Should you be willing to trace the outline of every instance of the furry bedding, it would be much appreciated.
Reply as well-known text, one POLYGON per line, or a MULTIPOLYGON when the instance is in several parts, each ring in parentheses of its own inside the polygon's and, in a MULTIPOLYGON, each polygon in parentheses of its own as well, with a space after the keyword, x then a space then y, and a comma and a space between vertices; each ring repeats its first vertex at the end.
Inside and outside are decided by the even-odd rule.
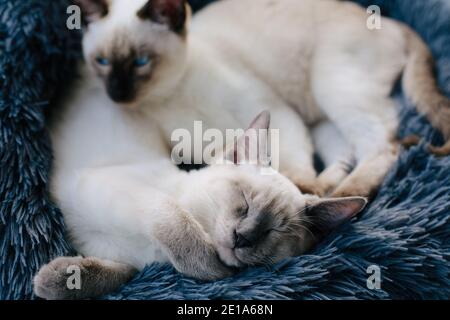
MULTIPOLYGON (((422 144, 402 153, 399 160, 386 179, 377 197, 361 215, 334 233, 311 254, 288 260, 270 269, 258 268, 249 269, 234 277, 213 283, 204 283, 185 278, 166 265, 151 265, 118 291, 103 298, 109 299, 363 299, 450 298, 450 157, 439 159, 429 155, 425 147, 427 142, 441 143, 441 138, 404 98, 400 90, 395 93, 398 99, 402 121, 399 136, 415 133, 425 138, 422 144), (381 267, 381 290, 369 290, 366 283, 369 276, 366 271, 371 264, 381 267)), ((47 185, 52 156, 51 147, 46 127, 46 115, 52 109, 58 108, 57 98, 73 77, 75 62, 80 56, 79 33, 65 29, 67 0, 0 0, 0 299, 32 299, 32 278, 40 266, 55 257, 72 253, 64 234, 64 226, 61 213, 49 198, 47 185)), ((378 4, 384 14, 406 22, 416 29, 431 47, 437 62, 439 82, 445 93, 450 95, 450 2, 446 0, 359 0, 363 5, 378 4)), ((209 1, 193 0, 196 9, 209 1)))

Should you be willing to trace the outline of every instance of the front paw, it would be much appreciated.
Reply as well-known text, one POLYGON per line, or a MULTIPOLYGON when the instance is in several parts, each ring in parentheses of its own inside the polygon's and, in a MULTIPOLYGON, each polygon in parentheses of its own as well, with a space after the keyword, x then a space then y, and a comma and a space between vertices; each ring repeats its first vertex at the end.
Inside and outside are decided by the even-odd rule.
POLYGON ((308 170, 297 169, 295 170, 285 170, 281 173, 290 180, 303 194, 307 194, 316 195, 320 197, 324 196, 325 192, 323 187, 318 178, 315 172, 308 170))
POLYGON ((312 182, 313 181, 296 181, 295 184, 303 194, 307 194, 314 195, 321 197, 325 196, 325 192, 321 185, 316 181, 312 182))
POLYGON ((34 291, 37 296, 49 300, 66 300, 85 299, 97 297, 114 291, 132 278, 137 271, 134 267, 126 264, 90 257, 85 258, 79 257, 62 257, 54 260, 42 267, 34 279, 34 291))
POLYGON ((314 178, 291 177, 290 179, 297 187, 303 194, 307 194, 314 195, 321 197, 325 196, 325 192, 323 187, 319 180, 320 179, 314 178))
POLYGON ((199 280, 210 281, 215 281, 229 277, 235 274, 237 269, 228 266, 223 263, 218 254, 213 247, 208 245, 209 246, 198 247, 194 250, 187 250, 180 256, 184 258, 178 259, 173 263, 176 269, 181 273, 185 275, 199 280))
POLYGON ((34 286, 34 292, 38 297, 49 300, 65 300, 77 298, 77 283, 75 278, 73 283, 70 282, 70 278, 74 273, 74 265, 76 267, 80 265, 83 258, 79 257, 61 257, 63 258, 58 258, 43 266, 33 280, 34 286))
POLYGON ((341 185, 332 193, 331 197, 335 198, 358 197, 363 197, 371 199, 376 195, 378 188, 363 184, 358 181, 349 180, 341 185))

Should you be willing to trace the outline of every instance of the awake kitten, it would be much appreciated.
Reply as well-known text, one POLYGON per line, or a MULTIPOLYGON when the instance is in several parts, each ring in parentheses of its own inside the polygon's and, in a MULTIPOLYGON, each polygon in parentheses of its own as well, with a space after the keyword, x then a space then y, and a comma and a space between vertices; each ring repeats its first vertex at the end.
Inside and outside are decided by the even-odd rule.
MULTIPOLYGON (((433 74, 432 56, 420 37, 405 25, 384 17, 381 30, 368 30, 366 11, 354 3, 328 0, 281 0, 268 4, 259 0, 239 0, 217 1, 191 19, 186 0, 77 0, 83 9, 87 22, 83 39, 84 54, 88 66, 98 78, 112 100, 132 110, 140 110, 157 121, 168 145, 174 129, 185 128, 193 132, 192 123, 201 119, 205 126, 222 130, 242 128, 258 113, 268 109, 272 115, 272 128, 281 130, 279 171, 306 193, 339 196, 370 196, 375 193, 398 156, 399 149, 396 135, 398 120, 394 100, 389 95, 402 72, 404 92, 444 135, 446 139, 450 138, 450 100, 441 94, 433 74), (314 145, 328 169, 318 177, 313 162, 314 145), (323 139, 324 126, 329 134, 323 139)), ((433 148, 433 152, 444 155, 449 148, 449 144, 440 149, 433 148)), ((186 156, 185 162, 193 160, 186 156)))

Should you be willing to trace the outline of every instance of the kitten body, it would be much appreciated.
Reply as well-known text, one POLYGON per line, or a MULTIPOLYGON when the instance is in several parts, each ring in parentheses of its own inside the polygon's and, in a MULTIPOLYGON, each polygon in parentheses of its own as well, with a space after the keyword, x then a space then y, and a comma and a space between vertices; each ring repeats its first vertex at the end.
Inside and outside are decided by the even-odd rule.
MULTIPOLYGON (((221 130, 244 127, 255 115, 264 110, 272 112, 272 129, 280 129, 280 171, 303 191, 320 195, 346 196, 351 195, 372 196, 399 154, 396 136, 398 124, 397 112, 391 94, 395 83, 403 73, 404 88, 407 94, 445 135, 449 135, 450 102, 439 91, 432 73, 431 56, 427 48, 417 35, 400 23, 383 17, 381 30, 369 30, 367 25, 368 14, 356 4, 331 0, 236 1, 228 0, 215 3, 202 11, 189 22, 187 11, 179 11, 186 16, 185 28, 177 34, 162 24, 152 24, 137 18, 135 12, 147 2, 143 0, 127 2, 131 9, 125 10, 123 1, 112 1, 109 15, 91 25, 83 41, 89 66, 98 69, 98 65, 91 60, 100 52, 119 65, 127 64, 117 56, 129 57, 145 43, 145 53, 152 57, 144 82, 134 77, 135 87, 128 96, 135 99, 115 99, 131 108, 140 110, 158 122, 167 144, 171 144, 171 135, 176 128, 187 128, 193 133, 194 120, 202 120, 204 128, 216 128, 221 130), (315 150, 325 159, 327 170, 318 178, 314 168, 312 155, 315 150), (337 139, 319 139, 321 130, 326 125, 337 139), (349 162, 357 164, 355 170, 349 174, 348 166, 349 162), (339 149, 346 152, 335 152, 336 141, 340 142, 339 149)), ((93 70, 98 74, 111 78, 123 88, 130 80, 114 76, 116 67, 113 61, 106 71, 93 70)), ((167 2, 184 7, 184 1, 172 0, 167 2)), ((183 18, 174 14, 170 16, 177 21, 183 18)), ((445 153, 446 146, 440 150, 432 149, 438 153, 445 153)), ((105 81, 108 90, 111 81, 105 81)), ((152 10, 148 15, 157 15, 152 10)))

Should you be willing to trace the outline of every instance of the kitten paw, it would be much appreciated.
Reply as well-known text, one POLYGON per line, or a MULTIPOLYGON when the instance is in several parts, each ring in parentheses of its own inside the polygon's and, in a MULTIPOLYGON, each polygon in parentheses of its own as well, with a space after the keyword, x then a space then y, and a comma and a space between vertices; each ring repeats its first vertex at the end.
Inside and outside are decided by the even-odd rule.
POLYGON ((64 300, 73 299, 76 293, 69 289, 68 280, 73 273, 71 270, 72 266, 79 266, 84 258, 80 257, 61 257, 63 258, 58 258, 43 266, 33 280, 34 286, 34 292, 38 297, 49 300, 64 300))
POLYGON ((315 182, 311 183, 312 182, 298 182, 294 184, 300 189, 300 191, 304 194, 308 194, 315 195, 321 197, 322 197, 326 194, 321 186, 321 185, 315 182))
POLYGON ((367 186, 363 185, 353 184, 355 185, 348 184, 346 184, 339 187, 332 193, 331 197, 335 198, 356 197, 364 197, 369 199, 373 198, 377 191, 377 189, 373 189, 367 186))
POLYGON ((293 183, 297 186, 297 187, 302 193, 307 194, 316 195, 320 197, 324 196, 325 193, 323 188, 319 181, 315 172, 311 170, 304 170, 298 169, 296 170, 292 170, 282 171, 282 174, 286 177, 293 183))
POLYGON ((176 269, 187 276, 192 277, 199 280, 208 281, 215 281, 223 279, 234 275, 237 269, 232 268, 227 266, 220 260, 219 256, 214 249, 212 249, 202 255, 198 256, 193 259, 186 259, 181 263, 175 264, 176 269))
POLYGON ((62 257, 54 260, 42 267, 34 279, 34 292, 38 297, 49 300, 69 300, 93 298, 107 294, 117 290, 122 285, 131 279, 137 271, 134 267, 126 264, 90 257, 86 258, 80 257, 62 257))

